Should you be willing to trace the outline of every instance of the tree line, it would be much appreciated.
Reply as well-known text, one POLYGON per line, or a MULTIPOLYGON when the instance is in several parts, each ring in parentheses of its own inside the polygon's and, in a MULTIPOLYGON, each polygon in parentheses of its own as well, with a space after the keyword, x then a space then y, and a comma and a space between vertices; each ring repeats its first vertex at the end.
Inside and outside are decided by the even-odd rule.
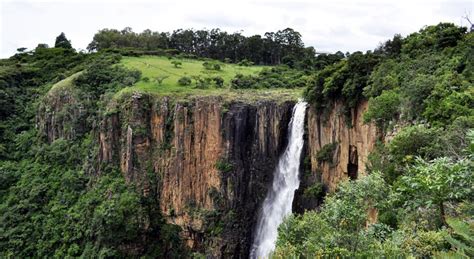
POLYGON ((205 30, 179 29, 172 32, 158 32, 147 29, 140 33, 134 32, 129 26, 122 30, 110 29, 102 29, 94 35, 93 40, 86 48, 90 51, 99 51, 109 49, 122 49, 126 48, 144 50, 174 49, 181 53, 193 55, 201 57, 238 62, 244 60, 248 60, 256 64, 267 65, 288 64, 286 65, 294 66, 296 62, 302 62, 306 59, 313 59, 316 54, 314 47, 305 47, 300 33, 290 28, 283 29, 276 32, 267 32, 263 35, 244 36, 241 32, 230 33, 217 29, 205 30))

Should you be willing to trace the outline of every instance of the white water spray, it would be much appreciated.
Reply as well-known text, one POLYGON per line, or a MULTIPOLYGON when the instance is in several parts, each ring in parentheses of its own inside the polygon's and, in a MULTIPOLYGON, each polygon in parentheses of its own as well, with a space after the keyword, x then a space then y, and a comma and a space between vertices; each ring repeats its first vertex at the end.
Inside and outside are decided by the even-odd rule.
POLYGON ((262 210, 259 217, 255 231, 253 243, 250 254, 250 258, 267 258, 274 249, 278 233, 278 227, 287 215, 291 214, 294 194, 300 183, 298 175, 299 175, 300 159, 304 142, 303 138, 304 132, 304 122, 307 103, 300 100, 293 109, 293 114, 289 126, 289 138, 287 147, 279 160, 278 166, 275 171, 272 188, 269 191, 263 203, 262 210))

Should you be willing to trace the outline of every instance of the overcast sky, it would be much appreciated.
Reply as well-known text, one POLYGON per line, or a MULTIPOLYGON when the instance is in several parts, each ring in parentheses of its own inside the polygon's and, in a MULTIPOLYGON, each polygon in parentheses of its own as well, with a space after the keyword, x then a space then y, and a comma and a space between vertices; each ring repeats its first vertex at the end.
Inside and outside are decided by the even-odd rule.
POLYGON ((55 37, 63 31, 76 49, 84 49, 99 29, 108 28, 122 29, 128 26, 138 33, 148 28, 155 31, 171 31, 178 28, 210 29, 217 27, 229 32, 242 31, 243 35, 263 34, 268 31, 275 31, 289 27, 301 32, 305 46, 314 46, 318 51, 333 52, 339 50, 350 51, 374 49, 378 44, 398 33, 405 35, 418 30, 423 26, 445 22, 450 22, 467 27, 467 22, 460 18, 468 13, 474 21, 474 0, 303 0, 240 0, 236 1, 216 0, 175 0, 171 1, 151 0, 76 0, 62 1, 0 0, 0 57, 4 58, 13 55, 19 47, 33 48, 39 43, 54 45, 55 37))

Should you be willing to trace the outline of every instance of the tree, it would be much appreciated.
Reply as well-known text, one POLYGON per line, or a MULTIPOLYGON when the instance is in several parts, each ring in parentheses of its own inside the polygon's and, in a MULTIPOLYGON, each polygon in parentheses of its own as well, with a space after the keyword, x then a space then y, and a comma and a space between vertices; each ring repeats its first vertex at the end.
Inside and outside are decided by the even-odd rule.
POLYGON ((164 80, 170 76, 166 75, 161 75, 159 76, 158 76, 154 78, 155 82, 159 85, 161 85, 164 80))
POLYGON ((472 187, 474 184, 474 173, 472 161, 467 160, 462 160, 455 162, 448 158, 440 158, 430 161, 426 161, 418 157, 415 164, 410 170, 408 174, 401 177, 399 182, 397 190, 402 196, 406 205, 416 208, 423 206, 429 207, 433 206, 437 206, 439 211, 439 216, 442 223, 446 226, 445 209, 445 203, 451 201, 460 201, 470 196, 473 192, 472 187))
POLYGON ((329 194, 319 212, 315 211, 308 211, 301 215, 288 217, 278 228, 279 233, 276 248, 276 255, 282 258, 302 258, 368 257, 375 257, 372 253, 374 238, 373 231, 374 225, 369 225, 369 211, 375 208, 380 208, 384 206, 387 196, 387 186, 378 172, 374 172, 355 181, 347 181, 339 184, 337 191, 329 194))
POLYGON ((55 46, 55 48, 59 48, 72 49, 72 46, 70 42, 66 37, 63 31, 59 36, 56 37, 55 46))
POLYGON ((28 48, 22 47, 20 48, 18 48, 17 51, 21 53, 22 53, 28 48))
POLYGON ((174 60, 175 61, 170 62, 174 65, 175 68, 180 68, 180 67, 182 64, 182 62, 174 60))
POLYGON ((182 86, 186 86, 191 84, 192 82, 191 78, 186 76, 181 77, 178 81, 178 84, 182 86))
POLYGON ((397 119, 399 112, 400 98, 398 93, 392 89, 388 91, 383 91, 381 95, 369 99, 369 107, 367 111, 363 116, 364 122, 366 123, 370 122, 374 122, 378 127, 382 129, 386 129, 388 125, 392 120, 397 119))
POLYGON ((222 78, 223 77, 217 76, 213 78, 214 84, 215 82, 216 87, 221 88, 223 87, 224 83, 224 79, 222 78))

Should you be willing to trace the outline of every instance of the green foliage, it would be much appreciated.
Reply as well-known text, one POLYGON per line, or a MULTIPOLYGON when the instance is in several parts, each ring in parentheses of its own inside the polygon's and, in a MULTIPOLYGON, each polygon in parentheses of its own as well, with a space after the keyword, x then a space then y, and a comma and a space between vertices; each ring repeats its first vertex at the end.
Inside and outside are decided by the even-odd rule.
POLYGON ((158 75, 160 76, 156 76, 154 79, 154 80, 158 85, 162 85, 163 81, 169 77, 168 75, 158 75))
MULTIPOLYGON (((401 175, 406 171, 406 167, 414 162, 417 155, 426 159, 433 159, 443 155, 443 151, 449 151, 443 149, 442 146, 446 141, 442 140, 442 134, 440 129, 433 128, 429 128, 423 125, 415 125, 403 128, 389 143, 385 144, 381 143, 377 143, 374 149, 368 157, 368 168, 371 170, 380 171, 387 182, 392 184, 401 175)), ((456 153, 457 148, 452 150, 456 153)))
POLYGON ((239 66, 249 66, 253 65, 253 62, 250 61, 246 59, 244 59, 240 61, 237 63, 239 66))
POLYGON ((216 163, 215 168, 216 166, 216 169, 223 173, 227 173, 232 172, 233 168, 233 165, 225 160, 223 159, 219 159, 216 163))
POLYGON ((346 59, 328 66, 316 73, 311 80, 305 93, 305 97, 310 103, 314 104, 317 109, 321 110, 328 107, 330 103, 337 99, 341 99, 344 103, 348 112, 350 108, 354 108, 363 97, 362 90, 368 85, 369 76, 374 68, 379 62, 379 57, 371 52, 364 54, 360 52, 355 52, 346 59))
MULTIPOLYGON (((1 60, 2 66, 0 84, 0 94, 5 94, 8 105, 1 106, 0 111, 8 114, 0 124, 0 230, 0 257, 140 257, 175 257, 187 254, 179 238, 179 228, 166 224, 155 201, 156 197, 145 197, 132 186, 126 183, 121 173, 110 166, 99 175, 91 173, 98 148, 92 128, 99 123, 97 114, 103 109, 107 95, 125 86, 133 84, 140 78, 140 73, 115 65, 120 57, 113 55, 81 54, 65 47, 51 48, 41 45, 32 52, 18 54, 7 60, 1 60), (78 96, 81 111, 88 119, 72 118, 81 122, 81 127, 72 128, 77 133, 74 139, 57 138, 50 143, 45 143, 36 128, 34 117, 40 107, 38 99, 54 86, 50 93, 62 88, 65 83, 54 84, 63 78, 78 96), (14 65, 21 60, 21 66, 14 65)), ((63 110, 54 114, 58 120, 73 115, 68 107, 73 104, 66 103, 63 110)))
POLYGON ((345 105, 345 112, 347 116, 351 116, 351 109, 361 100, 365 98, 371 100, 366 121, 372 121, 384 130, 390 120, 400 116, 405 121, 428 122, 433 125, 442 127, 448 125, 458 117, 463 116, 474 116, 472 85, 474 78, 472 73, 473 69, 474 46, 473 35, 464 33, 466 28, 458 27, 452 24, 442 23, 435 26, 429 26, 404 38, 399 35, 383 44, 373 52, 368 52, 364 54, 357 52, 350 55, 346 58, 322 67, 313 74, 304 96, 319 112, 330 108, 335 100, 342 101, 345 105), (381 107, 386 108, 380 112, 381 107))
POLYGON ((66 37, 64 33, 63 32, 56 38, 55 43, 55 48, 61 48, 68 49, 72 49, 72 46, 70 42, 66 37))
POLYGON ((392 59, 388 59, 377 66, 371 74, 369 80, 368 85, 363 89, 363 93, 366 98, 372 98, 381 95, 384 90, 389 90, 396 89, 399 85, 398 75, 400 67, 398 65, 396 60, 392 59))
MULTIPOLYGON (((451 214, 469 221, 472 217, 472 203, 474 179, 472 157, 474 150, 465 145, 465 152, 455 160, 448 158, 437 158, 433 160, 424 160, 418 157, 407 159, 407 154, 419 155, 425 152, 430 158, 429 139, 439 135, 439 130, 434 130, 421 126, 413 126, 401 131, 387 147, 380 142, 376 147, 377 157, 369 157, 369 175, 354 181, 348 181, 338 185, 336 192, 329 194, 318 211, 308 211, 301 215, 288 217, 280 227, 276 250, 273 256, 280 257, 302 257, 306 258, 321 257, 383 257, 387 258, 398 257, 439 257, 468 258, 472 252, 472 226, 458 221, 454 224, 448 217, 447 222, 455 233, 448 235, 444 219, 451 214), (387 170, 394 162, 394 158, 401 159, 398 169, 402 176, 392 185, 393 177, 388 184, 382 179, 387 178, 386 171, 382 174, 377 170, 387 170), (378 222, 374 224, 372 216, 374 210, 378 210, 378 222), (447 252, 450 244, 454 251, 447 252), (458 207, 456 213, 451 210, 458 207)), ((469 133, 455 133, 469 143, 474 143, 474 134, 469 133)))
POLYGON ((171 61, 171 62, 174 66, 176 68, 180 68, 182 66, 182 62, 175 60, 171 61))
POLYGON ((261 70, 257 76, 237 74, 231 82, 231 88, 235 89, 266 88, 295 88, 302 87, 306 86, 307 78, 303 72, 292 69, 285 66, 277 66, 269 69, 265 69, 261 70))
POLYGON ((192 82, 191 78, 186 76, 181 77, 178 81, 178 84, 182 86, 187 86, 191 84, 192 82))
POLYGON ((432 159, 438 157, 442 148, 439 144, 438 139, 441 133, 439 129, 433 128, 429 128, 423 125, 416 125, 403 128, 393 139, 389 144, 388 149, 389 147, 390 154, 396 162, 409 162, 413 160, 416 155, 426 159, 432 159))
POLYGON ((88 177, 79 171, 61 169, 62 165, 52 166, 36 162, 31 163, 18 164, 21 176, 17 183, 10 188, 9 192, 1 206, 3 235, 0 244, 2 255, 19 256, 41 256, 50 257, 79 256, 96 257, 105 251, 116 256, 133 255, 134 251, 128 251, 121 248, 123 244, 138 245, 141 238, 154 238, 157 243, 141 254, 160 252, 162 256, 167 251, 154 249, 167 241, 166 236, 162 239, 156 234, 143 227, 150 222, 154 227, 159 229, 164 223, 160 220, 154 220, 159 214, 148 215, 150 204, 144 203, 143 198, 129 186, 127 186, 119 173, 103 176, 96 180, 91 187, 87 188, 88 177))
POLYGON ((456 256, 462 258, 472 258, 474 255, 474 228, 472 223, 468 223, 456 218, 448 218, 447 222, 449 226, 452 230, 452 234, 445 237, 451 246, 454 251, 441 253, 436 256, 442 258, 454 257, 456 256))
POLYGON ((472 187, 474 184, 474 168, 471 161, 463 160, 454 162, 446 158, 440 158, 427 162, 418 158, 407 174, 401 177, 397 184, 397 191, 401 194, 400 198, 404 200, 406 205, 415 208, 422 206, 437 206, 439 210, 441 222, 445 222, 445 211, 444 204, 449 201, 459 201, 472 196, 473 192, 472 187))
POLYGON ((235 89, 245 89, 254 88, 255 84, 256 81, 254 77, 250 75, 237 74, 234 79, 232 79, 231 83, 231 87, 235 89))
POLYGON ((316 157, 317 161, 320 163, 326 162, 332 164, 335 151, 337 150, 339 144, 337 142, 333 142, 325 145, 317 152, 316 157))
POLYGON ((433 96, 426 102, 427 104, 426 108, 423 113, 424 117, 435 125, 441 126, 444 125, 448 125, 453 122, 457 118, 463 116, 469 117, 474 117, 474 89, 472 87, 460 92, 454 91, 445 96, 441 99, 433 96))
POLYGON ((452 47, 456 46, 458 42, 463 36, 466 31, 466 27, 457 27, 456 25, 449 23, 441 23, 435 26, 428 26, 422 29, 417 33, 410 34, 404 41, 402 48, 402 53, 413 54, 418 54, 425 49, 434 50, 440 50, 447 47, 452 47))
POLYGON ((209 62, 207 61, 202 64, 206 70, 211 70, 220 71, 221 69, 221 68, 220 64, 213 62, 209 62))
POLYGON ((34 123, 30 123, 35 120, 36 112, 36 106, 34 102, 50 88, 52 83, 48 82, 57 82, 61 77, 69 76, 82 69, 85 62, 92 57, 81 53, 77 53, 70 49, 58 48, 41 48, 26 52, 19 53, 8 59, 4 59, 0 60, 1 67, 0 72, 0 116, 3 120, 0 120, 0 159, 11 159, 17 153, 14 146, 16 135, 30 130, 35 127, 34 123))
POLYGON ((380 208, 384 203, 386 186, 380 174, 373 174, 354 181, 341 183, 336 192, 329 195, 322 207, 320 212, 311 211, 299 216, 292 216, 286 219, 279 228, 279 233, 275 255, 286 257, 313 257, 317 256, 330 257, 342 256, 346 257, 357 256, 375 256, 381 252, 373 250, 377 241, 374 230, 366 227, 368 209, 373 207, 380 208))
POLYGON ((182 58, 195 58, 199 57, 225 61, 226 63, 237 62, 243 66, 249 66, 256 64, 276 65, 283 63, 288 63, 293 66, 302 66, 300 60, 311 64, 315 57, 315 48, 305 48, 303 43, 301 34, 290 28, 267 33, 263 36, 255 35, 247 37, 238 32, 228 33, 217 28, 209 30, 178 29, 171 32, 154 32, 147 30, 140 33, 133 32, 131 28, 127 27, 122 30, 110 29, 103 29, 95 34, 93 40, 88 46, 87 50, 109 51, 131 56, 148 55, 159 55, 176 56, 182 58))
POLYGON ((365 123, 374 122, 378 127, 382 129, 386 129, 392 120, 396 120, 399 114, 400 97, 398 93, 392 90, 386 91, 384 90, 381 95, 369 99, 369 106, 368 110, 364 113, 363 118, 365 123))
POLYGON ((222 77, 218 76, 217 76, 213 78, 212 79, 214 83, 217 88, 222 88, 224 85, 224 79, 222 77))
POLYGON ((204 77, 204 78, 200 76, 194 76, 194 79, 196 83, 195 87, 198 89, 206 89, 210 87, 211 85, 211 78, 207 77, 204 77))
POLYGON ((107 92, 115 92, 124 87, 133 85, 134 83, 138 81, 141 75, 140 71, 134 70, 129 70, 120 66, 112 65, 120 60, 120 56, 111 55, 105 55, 99 57, 89 64, 84 72, 75 80, 75 84, 82 90, 84 94, 89 95, 97 99, 103 94, 107 92))
POLYGON ((303 196, 306 198, 317 198, 315 199, 321 198, 324 194, 324 186, 322 183, 318 182, 317 182, 312 185, 308 187, 304 190, 303 196))

